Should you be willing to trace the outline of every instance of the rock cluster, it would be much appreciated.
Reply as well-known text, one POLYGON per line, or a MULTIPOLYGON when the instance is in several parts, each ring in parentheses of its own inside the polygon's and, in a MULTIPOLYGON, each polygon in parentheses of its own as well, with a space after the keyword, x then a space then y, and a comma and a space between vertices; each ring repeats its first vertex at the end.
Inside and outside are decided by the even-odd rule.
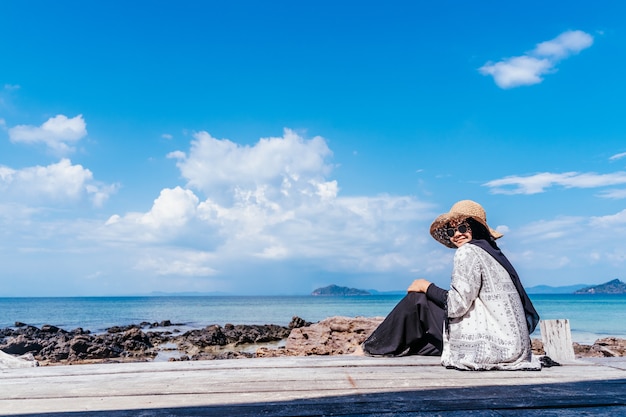
POLYGON ((16 323, 15 328, 7 328, 0 330, 0 349, 6 353, 16 355, 32 354, 36 360, 42 363, 68 363, 96 361, 100 361, 117 358, 136 360, 144 360, 155 356, 152 350, 154 342, 148 334, 144 333, 139 325, 122 328, 113 328, 102 334, 93 334, 80 328, 69 331, 50 325, 45 325, 39 328, 21 323, 16 323))
POLYGON ((581 357, 621 357, 626 356, 626 339, 622 339, 614 337, 610 337, 606 338, 597 339, 593 345, 582 345, 577 343, 573 343, 574 352, 576 356, 581 357))
POLYGON ((216 325, 209 326, 203 329, 190 331, 171 339, 178 345, 178 349, 185 353, 179 360, 226 359, 245 357, 254 357, 254 353, 237 348, 252 345, 263 344, 280 341, 288 337, 293 327, 309 324, 295 317, 289 327, 274 325, 237 325, 227 324, 223 327, 216 325))
MULTIPOLYGON (((182 333, 176 329, 177 325, 167 321, 109 328, 104 334, 93 334, 80 328, 68 332, 53 325, 45 325, 40 328, 17 322, 13 328, 0 329, 0 367, 34 366, 38 363, 43 365, 104 362, 143 361, 156 360, 166 349, 175 352, 168 360, 226 359, 248 357, 325 355, 352 354, 384 318, 346 317, 337 316, 328 318, 317 323, 311 323, 294 316, 289 326, 267 325, 211 325, 202 329, 192 330, 182 333)), ((599 357, 626 356, 626 340, 612 337, 597 340, 592 346, 574 343, 574 350, 577 357, 599 357)), ((533 339, 533 353, 544 354, 541 340, 533 339)))
POLYGON ((167 321, 109 328, 103 334, 93 334, 80 328, 69 331, 50 325, 45 325, 40 328, 17 322, 13 328, 0 329, 0 351, 15 356, 30 354, 41 365, 104 362, 143 361, 153 360, 163 350, 163 346, 172 345, 178 354, 172 360, 225 359, 241 357, 253 357, 255 352, 248 352, 246 347, 286 340, 293 328, 312 324, 295 316, 288 327, 273 325, 213 325, 183 333, 176 330, 155 330, 159 329, 179 326, 167 321))

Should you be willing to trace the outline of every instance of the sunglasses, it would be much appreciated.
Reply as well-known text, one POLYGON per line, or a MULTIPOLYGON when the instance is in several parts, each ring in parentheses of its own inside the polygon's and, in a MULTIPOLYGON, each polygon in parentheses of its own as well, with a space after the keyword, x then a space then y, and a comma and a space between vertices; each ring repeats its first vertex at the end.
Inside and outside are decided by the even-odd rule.
POLYGON ((459 233, 463 234, 471 230, 468 224, 460 224, 460 225, 454 228, 449 228, 445 229, 445 231, 448 237, 450 237, 450 238, 454 236, 457 230, 458 230, 459 233))

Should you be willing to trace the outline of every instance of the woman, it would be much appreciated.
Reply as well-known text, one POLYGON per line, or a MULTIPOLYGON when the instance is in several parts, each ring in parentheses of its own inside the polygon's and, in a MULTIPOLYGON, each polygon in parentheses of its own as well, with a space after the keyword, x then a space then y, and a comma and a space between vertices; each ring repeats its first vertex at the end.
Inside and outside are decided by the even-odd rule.
POLYGON ((531 353, 530 335, 537 325, 539 317, 522 286, 516 272, 494 241, 503 235, 488 226, 484 209, 478 203, 468 200, 455 203, 450 211, 437 217, 431 226, 430 233, 439 242, 448 247, 456 249, 450 289, 446 291, 423 279, 416 280, 408 287, 408 293, 362 345, 365 354, 376 356, 400 356, 409 354, 430 355, 441 355, 442 364, 447 367, 466 370, 517 369, 540 369, 541 365, 531 353))

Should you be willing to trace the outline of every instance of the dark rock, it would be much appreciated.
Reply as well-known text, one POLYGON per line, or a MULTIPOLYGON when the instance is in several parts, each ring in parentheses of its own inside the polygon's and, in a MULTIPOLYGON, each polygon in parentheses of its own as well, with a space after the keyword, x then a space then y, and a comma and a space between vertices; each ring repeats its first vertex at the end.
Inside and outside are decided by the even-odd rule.
POLYGON ((122 326, 114 326, 110 328, 106 329, 107 333, 119 333, 127 331, 133 329, 139 329, 143 326, 141 326, 134 324, 130 324, 132 325, 122 326))
POLYGON ((26 336, 26 335, 21 334, 16 337, 12 338, 6 343, 0 346, 0 350, 4 351, 6 353, 16 355, 21 355, 29 353, 36 355, 44 347, 37 340, 26 336))
POLYGON ((299 328, 307 326, 309 326, 313 323, 309 322, 308 322, 301 318, 297 316, 293 316, 291 321, 288 326, 289 329, 299 328))
POLYGON ((92 344, 92 339, 88 337, 84 336, 78 336, 70 341, 69 345, 70 349, 74 354, 79 355, 86 355, 88 351, 92 344))
POLYGON ((66 332, 64 331, 58 327, 52 325, 46 324, 47 325, 43 325, 40 330, 45 333, 49 333, 66 332))

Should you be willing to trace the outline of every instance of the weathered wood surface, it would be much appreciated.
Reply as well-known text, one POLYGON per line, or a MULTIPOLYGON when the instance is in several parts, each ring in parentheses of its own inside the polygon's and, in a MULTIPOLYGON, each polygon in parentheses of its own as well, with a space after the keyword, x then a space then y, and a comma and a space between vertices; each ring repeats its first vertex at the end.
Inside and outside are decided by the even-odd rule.
POLYGON ((575 360, 575 356, 573 348, 569 320, 565 319, 558 319, 554 320, 540 320, 540 329, 542 337, 543 346, 547 356, 560 363, 568 363, 575 360))
POLYGON ((439 365, 439 359, 426 357, 378 358, 347 356, 324 357, 288 357, 207 361, 57 366, 22 369, 8 369, 0 371, 0 415, 58 416, 69 411, 72 416, 238 416, 425 416, 429 415, 462 416, 606 415, 615 416, 626 415, 626 358, 578 362, 566 366, 547 368, 540 371, 514 371, 465 372, 446 369, 439 365))

